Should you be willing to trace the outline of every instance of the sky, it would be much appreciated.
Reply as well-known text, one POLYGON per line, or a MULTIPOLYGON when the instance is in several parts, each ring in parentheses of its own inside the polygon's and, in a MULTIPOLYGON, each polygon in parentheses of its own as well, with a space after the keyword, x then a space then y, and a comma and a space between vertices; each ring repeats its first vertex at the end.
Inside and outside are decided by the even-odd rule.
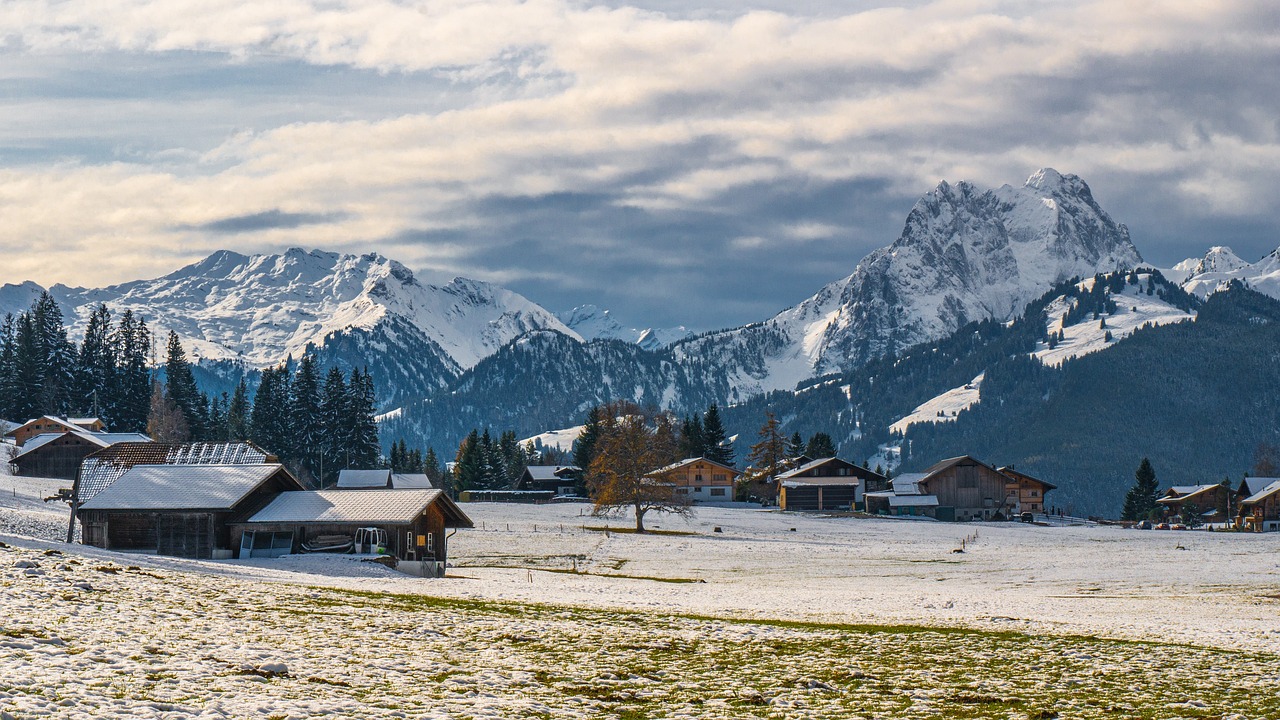
POLYGON ((1150 262, 1164 267, 1223 243, 1251 262, 1280 245, 1274 193, 1280 179, 1280 7, 1271 2, 1063 0, 906 2, 743 0, 641 0, 636 3, 557 0, 165 0, 7 0, 0 4, 0 281, 95 286, 162 275, 219 249, 272 253, 291 246, 384 254, 436 281, 461 275, 506 285, 554 311, 595 303, 630 325, 713 329, 762 320, 851 272, 866 252, 894 241, 914 201, 942 180, 1018 185, 1041 166, 1081 176, 1150 262))

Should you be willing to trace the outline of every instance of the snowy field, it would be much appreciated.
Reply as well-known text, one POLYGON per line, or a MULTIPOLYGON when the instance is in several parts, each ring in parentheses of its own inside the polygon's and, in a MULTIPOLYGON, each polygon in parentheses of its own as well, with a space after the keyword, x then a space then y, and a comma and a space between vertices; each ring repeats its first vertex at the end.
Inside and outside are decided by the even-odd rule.
POLYGON ((853 717, 1280 717, 1280 536, 858 519, 794 515, 737 507, 702 507, 692 521, 652 517, 649 526, 680 534, 641 536, 615 531, 627 523, 582 516, 585 506, 463 505, 478 526, 450 538, 450 578, 424 581, 340 556, 213 562, 118 554, 56 542, 65 532, 65 506, 40 502, 48 486, 13 496, 14 477, 0 482, 0 711, 16 718, 39 717, 494 717, 762 718, 853 717))

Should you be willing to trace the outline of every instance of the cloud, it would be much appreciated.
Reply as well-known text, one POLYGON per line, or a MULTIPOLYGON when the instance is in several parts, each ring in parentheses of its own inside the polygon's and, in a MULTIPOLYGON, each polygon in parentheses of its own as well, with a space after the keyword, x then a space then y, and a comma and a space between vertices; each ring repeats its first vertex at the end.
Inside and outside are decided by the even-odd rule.
POLYGON ((0 112, 0 236, 8 278, 98 284, 160 273, 231 241, 246 252, 300 244, 382 252, 417 267, 499 280, 553 307, 596 301, 628 322, 712 327, 759 319, 851 271, 864 252, 894 239, 913 200, 942 179, 1015 184, 1043 165, 1081 174, 1116 218, 1128 224, 1145 256, 1169 264, 1216 226, 1230 229, 1236 250, 1258 256, 1277 241, 1268 192, 1280 179, 1280 44, 1272 31, 1280 12, 1258 2, 1172 2, 1141 6, 1110 2, 1013 4, 975 0, 939 0, 886 8, 867 3, 705 2, 589 5, 567 0, 481 0, 312 2, 13 0, 0 5, 0 112))

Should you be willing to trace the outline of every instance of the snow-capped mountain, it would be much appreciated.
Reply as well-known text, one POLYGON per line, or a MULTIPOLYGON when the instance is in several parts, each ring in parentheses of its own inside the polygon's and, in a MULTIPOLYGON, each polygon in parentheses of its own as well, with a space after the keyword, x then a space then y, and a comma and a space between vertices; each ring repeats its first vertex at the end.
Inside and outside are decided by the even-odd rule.
POLYGON ((1180 280, 1184 289, 1203 298, 1221 289, 1234 279, 1256 291, 1280 299, 1280 248, 1274 251, 1255 263, 1250 263, 1242 259, 1228 247, 1215 246, 1202 258, 1191 258, 1175 265, 1173 277, 1180 280))
MULTIPOLYGON (((191 356, 203 360, 233 360, 251 367, 270 366, 313 347, 325 362, 353 366, 368 365, 384 385, 384 398, 419 396, 439 388, 516 337, 534 330, 551 330, 581 339, 548 311, 516 293, 491 284, 459 277, 441 286, 420 283, 404 265, 376 254, 352 255, 293 248, 281 254, 243 255, 223 250, 165 276, 93 290, 56 285, 50 289, 76 335, 94 307, 103 302, 117 314, 128 308, 143 316, 158 337, 173 329, 179 335, 191 356)), ((42 289, 33 283, 0 287, 0 313, 25 310, 42 289)))
POLYGON ((805 378, 861 364, 869 359, 943 336, 970 321, 988 318, 1009 319, 1057 282, 1137 266, 1142 260, 1123 225, 1117 223, 1098 205, 1085 181, 1044 168, 1031 176, 1024 186, 983 190, 965 181, 952 185, 944 181, 915 204, 897 241, 868 255, 848 277, 825 286, 816 295, 762 323, 710 334, 673 345, 678 358, 706 362, 728 369, 739 396, 792 387, 805 378))
POLYGON ((591 304, 585 304, 574 308, 566 313, 557 315, 565 325, 579 334, 584 340, 607 339, 616 339, 635 343, 647 350, 656 350, 693 334, 683 326, 672 328, 650 328, 642 330, 625 327, 610 315, 610 311, 591 304))

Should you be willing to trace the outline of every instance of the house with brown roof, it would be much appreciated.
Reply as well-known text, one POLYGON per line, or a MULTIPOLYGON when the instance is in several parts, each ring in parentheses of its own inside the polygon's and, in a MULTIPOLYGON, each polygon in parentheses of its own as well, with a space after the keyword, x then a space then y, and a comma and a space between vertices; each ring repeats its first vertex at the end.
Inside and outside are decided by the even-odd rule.
POLYGON ((1208 484, 1170 487, 1161 498, 1156 501, 1161 508, 1166 519, 1180 518, 1185 522, 1225 522, 1231 489, 1225 484, 1208 484))
POLYGON ((1235 493, 1237 500, 1236 505, 1238 509, 1236 520, 1237 527, 1256 532, 1280 531, 1280 478, 1245 478, 1235 493))
POLYGON ((776 476, 779 490, 779 507, 783 510, 805 511, 848 510, 863 507, 865 493, 885 490, 889 485, 888 478, 839 458, 832 457, 809 461, 776 476))
POLYGON ((78 429, 30 436, 11 461, 16 476, 37 477, 74 480, 85 457, 102 449, 121 442, 151 442, 150 436, 140 433, 110 433, 78 429))
POLYGON ((921 473, 904 474, 892 479, 892 490, 866 493, 868 512, 890 515, 920 515, 947 521, 989 520, 1002 517, 1007 519, 1018 501, 1009 495, 1010 477, 992 466, 966 455, 941 461, 921 473))
POLYGON ((735 468, 701 457, 682 460, 650 472, 648 477, 674 485, 674 491, 677 495, 688 496, 692 501, 715 502, 725 502, 734 500, 734 482, 740 474, 735 468))
POLYGON ((32 438, 39 435, 52 433, 59 434, 73 431, 82 430, 93 432, 105 432, 105 425, 101 419, 94 417, 63 418, 50 415, 46 415, 28 421, 6 432, 4 436, 13 438, 16 445, 21 448, 32 438))
POLYGON ((1007 477, 1005 509, 1001 512, 1007 517, 1015 517, 1027 512, 1034 514, 1047 513, 1045 497, 1049 491, 1056 489, 1055 485, 1015 469, 1012 465, 998 468, 999 472, 1007 477))

